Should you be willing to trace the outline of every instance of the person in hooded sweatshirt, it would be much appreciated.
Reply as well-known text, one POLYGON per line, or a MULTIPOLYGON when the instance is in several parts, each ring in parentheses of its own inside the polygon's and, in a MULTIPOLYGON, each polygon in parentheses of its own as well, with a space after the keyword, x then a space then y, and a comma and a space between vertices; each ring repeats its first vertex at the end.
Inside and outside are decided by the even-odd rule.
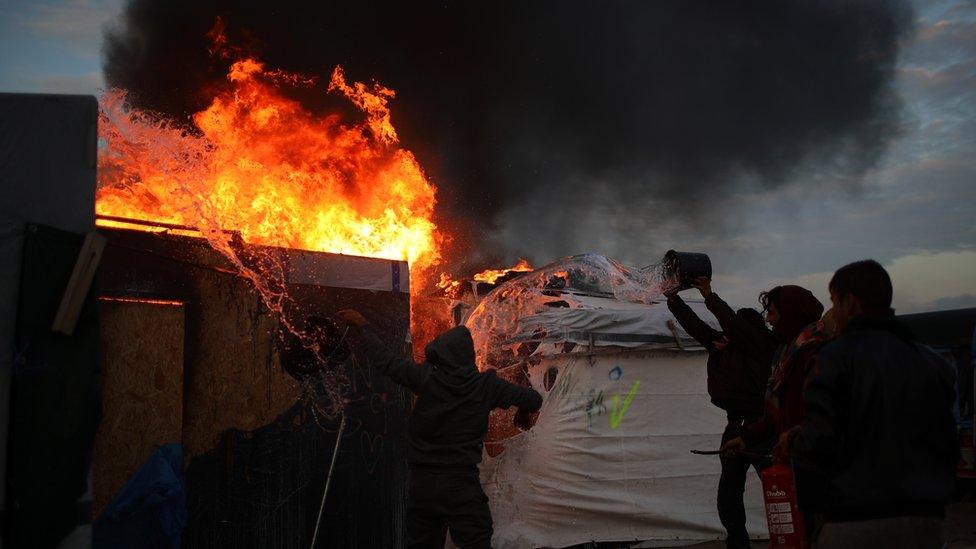
POLYGON ((463 549, 490 547, 493 526, 487 498, 480 484, 478 465, 482 459, 483 443, 488 429, 489 413, 496 408, 518 407, 517 422, 525 429, 542 405, 542 396, 534 390, 512 384, 498 378, 492 370, 480 374, 476 367, 473 341, 469 330, 463 326, 451 328, 426 345, 424 363, 419 364, 393 354, 369 328, 366 319, 356 311, 344 310, 336 314, 350 326, 360 329, 359 353, 369 366, 411 390, 417 397, 408 425, 410 481, 406 514, 408 546, 412 548, 443 548, 448 529, 454 544, 463 549))
MULTIPOLYGON (((712 403, 726 412, 728 421, 721 442, 740 436, 743 426, 762 417, 765 392, 776 341, 772 333, 768 330, 761 314, 754 309, 744 308, 735 311, 711 289, 711 279, 702 277, 693 283, 700 292, 708 309, 717 319, 722 330, 715 330, 702 321, 674 290, 666 292, 668 308, 685 331, 695 339, 708 351, 707 370, 707 384, 712 403)), ((758 472, 769 465, 769 460, 737 456, 721 456, 721 472, 717 494, 717 507, 720 519, 727 532, 726 547, 730 549, 750 548, 743 498, 745 485, 750 465, 758 472)), ((766 454, 772 447, 774 441, 771 436, 765 443, 754 449, 756 453, 766 454)))

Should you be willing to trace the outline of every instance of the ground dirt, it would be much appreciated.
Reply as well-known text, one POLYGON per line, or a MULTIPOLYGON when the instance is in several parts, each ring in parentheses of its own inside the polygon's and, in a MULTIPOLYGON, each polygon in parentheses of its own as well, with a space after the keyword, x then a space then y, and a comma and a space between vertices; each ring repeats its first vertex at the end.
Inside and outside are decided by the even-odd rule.
MULTIPOLYGON (((950 505, 947 509, 947 513, 945 529, 945 536, 949 549, 976 549, 976 501, 967 501, 950 505)), ((685 547, 689 549, 724 549, 724 542, 714 541, 685 547)), ((769 545, 765 542, 753 542, 752 549, 764 549, 769 545)))

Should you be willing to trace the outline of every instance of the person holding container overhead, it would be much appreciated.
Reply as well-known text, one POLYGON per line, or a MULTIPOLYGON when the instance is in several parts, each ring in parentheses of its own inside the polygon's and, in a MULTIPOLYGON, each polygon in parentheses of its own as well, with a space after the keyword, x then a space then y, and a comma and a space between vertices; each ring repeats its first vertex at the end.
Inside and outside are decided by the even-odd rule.
MULTIPOLYGON (((739 436, 744 425, 757 420, 762 416, 765 390, 776 342, 774 336, 767 328, 760 313, 754 309, 745 308, 734 310, 711 289, 711 276, 700 276, 688 281, 687 272, 682 276, 679 260, 690 255, 670 251, 665 260, 666 269, 678 283, 665 292, 670 310, 683 329, 708 351, 707 374, 707 386, 712 403, 727 413, 727 424, 722 437, 722 443, 739 436), (712 328, 698 317, 677 293, 688 285, 698 289, 705 301, 705 305, 719 323, 721 331, 712 328)), ((740 455, 721 456, 721 473, 717 494, 717 506, 720 519, 727 532, 726 547, 735 549, 750 547, 743 496, 748 471, 751 466, 758 472, 769 465, 768 460, 740 455)), ((753 448, 756 454, 768 454, 775 440, 771 436, 753 448)), ((694 274, 711 274, 709 269, 694 269, 694 274)))

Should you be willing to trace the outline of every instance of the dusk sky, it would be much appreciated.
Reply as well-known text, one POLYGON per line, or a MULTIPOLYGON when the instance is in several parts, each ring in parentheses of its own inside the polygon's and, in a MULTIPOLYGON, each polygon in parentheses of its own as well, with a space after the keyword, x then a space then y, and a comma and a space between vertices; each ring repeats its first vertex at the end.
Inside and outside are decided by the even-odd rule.
MULTIPOLYGON (((621 197, 611 194, 587 198, 589 215, 574 220, 571 227, 538 227, 534 212, 546 207, 548 196, 527 194, 519 204, 501 211, 491 240, 521 243, 516 252, 529 254, 539 263, 572 253, 602 252, 636 267, 652 263, 669 248, 706 252, 713 258, 715 290, 740 305, 753 305, 758 292, 778 283, 797 283, 811 288, 827 303, 826 283, 834 269, 854 259, 876 258, 890 270, 895 286, 895 308, 901 313, 976 306, 976 1, 915 1, 916 26, 900 54, 895 85, 903 105, 901 133, 856 186, 847 185, 833 170, 799 169, 789 183, 770 189, 743 182, 715 208, 722 213, 708 229, 679 215, 654 215, 661 208, 677 208, 674 203, 663 204, 652 196, 621 197), (546 236, 555 230, 562 234, 558 239, 546 236)), ((0 0, 0 91, 98 94, 103 85, 102 56, 103 29, 117 21, 122 1, 81 0, 54 2, 0 0)), ((706 201, 713 199, 706 191, 692 199, 706 201)))

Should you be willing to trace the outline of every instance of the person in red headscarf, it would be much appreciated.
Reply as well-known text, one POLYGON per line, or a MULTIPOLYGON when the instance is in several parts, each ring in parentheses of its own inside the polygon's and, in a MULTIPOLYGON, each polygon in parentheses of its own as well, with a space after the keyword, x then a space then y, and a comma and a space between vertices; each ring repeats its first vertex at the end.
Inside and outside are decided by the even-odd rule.
POLYGON ((824 311, 824 306, 809 290, 795 285, 777 286, 759 296, 767 322, 772 326, 779 345, 774 355, 771 372, 767 385, 763 417, 744 426, 741 436, 727 441, 722 448, 723 453, 735 453, 775 437, 801 423, 803 416, 803 388, 814 363, 817 351, 831 338, 820 318, 824 311))
MULTIPOLYGON (((779 346, 774 356, 766 393, 763 416, 758 420, 744 426, 740 437, 728 441, 722 447, 723 455, 733 456, 749 448, 756 448, 772 437, 777 440, 803 421, 804 413, 803 392, 815 364, 817 353, 832 337, 832 319, 821 319, 824 309, 822 303, 807 289, 792 285, 784 285, 759 294, 767 321, 773 328, 773 332, 779 342, 779 346)), ((795 470, 797 500, 803 512, 811 521, 819 510, 822 497, 822 476, 815 471, 795 470)))

